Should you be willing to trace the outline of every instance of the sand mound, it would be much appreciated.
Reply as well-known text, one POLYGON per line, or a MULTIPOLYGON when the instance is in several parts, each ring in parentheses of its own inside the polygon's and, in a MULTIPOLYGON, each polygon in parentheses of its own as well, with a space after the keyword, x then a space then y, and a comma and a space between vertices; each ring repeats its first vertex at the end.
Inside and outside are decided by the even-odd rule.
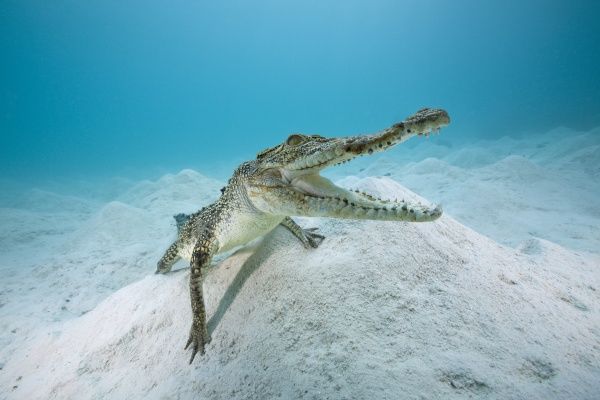
POLYGON ((103 246, 127 245, 136 242, 145 241, 144 237, 140 235, 140 227, 144 227, 147 231, 152 232, 156 221, 144 210, 116 201, 111 201, 94 214, 90 220, 85 222, 75 236, 75 246, 90 245, 94 247, 103 246))
POLYGON ((119 200, 125 203, 156 213, 171 215, 181 212, 191 212, 196 211, 197 204, 207 204, 213 202, 220 194, 219 190, 223 185, 223 183, 203 175, 193 170, 186 169, 181 171, 177 174, 168 174, 155 181, 144 181, 139 183, 120 196, 119 200), (191 210, 190 204, 196 205, 191 210))
MULTIPOLYGON (((186 269, 167 276, 149 276, 114 293, 87 314, 36 333, 27 345, 9 360, 0 379, 6 398, 56 399, 73 398, 161 398, 254 399, 291 398, 340 399, 455 398, 476 397, 540 399, 557 398, 593 399, 599 391, 600 287, 596 272, 599 259, 595 256, 581 256, 543 240, 532 240, 516 250, 501 246, 446 216, 434 223, 420 224, 314 219, 301 221, 304 226, 319 226, 327 238, 318 250, 306 250, 284 229, 278 229, 253 247, 239 251, 210 270, 205 283, 212 339, 205 356, 198 358, 191 367, 187 364, 189 353, 183 350, 190 323, 186 269)), ((409 198, 413 195, 395 183, 365 180, 360 184, 377 188, 383 196, 409 198)))
POLYGON ((424 175, 440 173, 447 173, 448 170, 451 169, 450 165, 444 161, 434 158, 427 158, 417 163, 413 163, 409 164, 406 169, 406 173, 413 175, 424 175))
POLYGON ((472 168, 481 167, 490 164, 496 157, 492 150, 484 147, 465 147, 455 151, 445 157, 447 162, 453 165, 465 168, 472 168))

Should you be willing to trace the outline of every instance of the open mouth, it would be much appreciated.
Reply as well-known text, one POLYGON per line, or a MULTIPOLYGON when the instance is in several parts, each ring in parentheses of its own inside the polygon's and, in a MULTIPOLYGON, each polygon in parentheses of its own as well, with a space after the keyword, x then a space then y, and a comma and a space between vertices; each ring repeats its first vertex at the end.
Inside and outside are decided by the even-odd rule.
POLYGON ((412 124, 410 118, 405 121, 375 135, 358 136, 346 138, 332 139, 333 146, 313 156, 290 169, 282 169, 281 174, 292 190, 315 212, 335 209, 337 217, 359 218, 392 219, 397 215, 399 219, 413 221, 424 221, 436 219, 442 212, 440 207, 431 208, 420 204, 412 204, 402 199, 383 199, 369 193, 341 188, 319 174, 321 170, 329 166, 335 166, 348 162, 357 157, 383 151, 414 136, 428 136, 433 133, 438 133, 440 129, 449 123, 449 117, 445 111, 424 109, 419 112, 431 112, 436 113, 430 118, 420 118, 412 124))
POLYGON ((402 199, 384 199, 363 191, 345 189, 336 185, 328 179, 316 174, 299 176, 290 183, 290 188, 303 197, 303 201, 314 211, 336 209, 336 216, 349 218, 358 217, 374 217, 383 217, 380 219, 391 219, 384 216, 403 215, 405 220, 419 221, 429 218, 434 219, 440 216, 442 212, 440 207, 431 208, 421 204, 410 203, 402 199))

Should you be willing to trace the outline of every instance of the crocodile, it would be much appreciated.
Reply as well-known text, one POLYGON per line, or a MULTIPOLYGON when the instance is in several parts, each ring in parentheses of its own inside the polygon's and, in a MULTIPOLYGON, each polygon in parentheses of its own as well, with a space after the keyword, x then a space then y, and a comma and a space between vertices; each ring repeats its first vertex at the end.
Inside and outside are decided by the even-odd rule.
POLYGON ((167 273, 178 260, 182 258, 190 261, 189 287, 192 313, 192 324, 185 349, 191 346, 190 365, 197 353, 204 354, 206 345, 210 340, 207 328, 202 282, 203 269, 208 267, 216 254, 229 251, 269 232, 279 225, 286 227, 307 247, 317 247, 325 237, 311 229, 303 229, 290 216, 422 222, 436 220, 443 214, 440 206, 431 207, 402 200, 383 200, 365 192, 345 190, 320 175, 320 171, 328 167, 345 163, 357 157, 384 151, 414 136, 426 136, 436 132, 451 122, 447 112, 440 109, 424 108, 402 121, 376 134, 333 138, 328 138, 318 135, 292 134, 283 143, 259 152, 255 159, 242 163, 234 172, 217 201, 190 215, 177 214, 178 234, 176 241, 170 245, 158 263, 156 273, 167 273))

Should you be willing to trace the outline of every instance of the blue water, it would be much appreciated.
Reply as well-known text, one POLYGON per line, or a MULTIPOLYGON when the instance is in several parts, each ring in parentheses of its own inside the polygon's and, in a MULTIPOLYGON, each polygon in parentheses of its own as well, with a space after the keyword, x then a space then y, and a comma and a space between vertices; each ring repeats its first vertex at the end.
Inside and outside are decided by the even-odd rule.
POLYGON ((446 134, 452 138, 492 137, 531 131, 542 131, 561 125, 584 130, 600 124, 600 2, 596 1, 320 1, 47 1, 3 0, 0 6, 0 178, 25 181, 31 180, 125 175, 148 176, 189 167, 227 177, 231 163, 252 157, 258 150, 281 141, 290 131, 341 135, 379 130, 424 106, 444 107, 454 119, 446 134))

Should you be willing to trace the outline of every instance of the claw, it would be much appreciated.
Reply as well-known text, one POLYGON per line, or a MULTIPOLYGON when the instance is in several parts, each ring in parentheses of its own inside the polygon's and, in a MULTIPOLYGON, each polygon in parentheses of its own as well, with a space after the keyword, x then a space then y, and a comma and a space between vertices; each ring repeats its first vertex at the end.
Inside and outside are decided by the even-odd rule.
POLYGON ((199 353, 204 356, 205 352, 204 344, 200 345, 191 338, 189 340, 188 338, 188 343, 186 344, 185 349, 187 350, 189 346, 193 343, 192 349, 192 353, 189 362, 190 365, 192 363, 197 353, 199 353))
POLYGON ((316 248, 320 245, 325 238, 325 236, 311 232, 307 234, 307 238, 309 243, 311 247, 316 248))
POLYGON ((205 352, 203 346, 199 351, 197 345, 193 345, 195 346, 192 349, 192 353, 189 362, 191 365, 195 357, 198 352, 202 355, 204 355, 205 352))
POLYGON ((205 345, 210 343, 210 338, 206 332, 205 333, 199 332, 194 330, 193 326, 192 326, 188 340, 184 348, 186 350, 191 346, 192 353, 189 362, 191 364, 195 357, 199 352, 201 356, 205 354, 205 345))

